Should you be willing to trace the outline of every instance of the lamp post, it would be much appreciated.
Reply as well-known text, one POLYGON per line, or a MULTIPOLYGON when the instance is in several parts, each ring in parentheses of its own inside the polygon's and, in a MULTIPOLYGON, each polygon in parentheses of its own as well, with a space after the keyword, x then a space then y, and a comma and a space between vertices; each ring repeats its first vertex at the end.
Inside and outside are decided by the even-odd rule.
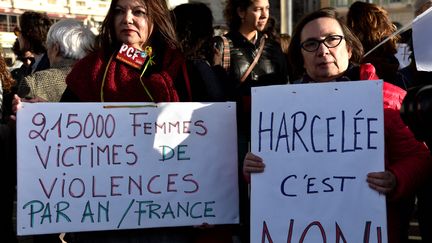
POLYGON ((292 0, 280 0, 280 4, 281 8, 280 7, 281 14, 280 12, 281 20, 281 33, 285 33, 290 34, 292 33, 292 12, 293 14, 292 7, 292 0))

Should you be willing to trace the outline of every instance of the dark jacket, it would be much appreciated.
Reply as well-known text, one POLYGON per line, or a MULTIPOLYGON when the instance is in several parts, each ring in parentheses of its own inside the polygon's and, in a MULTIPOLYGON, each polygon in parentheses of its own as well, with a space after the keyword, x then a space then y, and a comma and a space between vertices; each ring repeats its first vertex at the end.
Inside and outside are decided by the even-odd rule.
MULTIPOLYGON (((258 33, 258 37, 255 44, 246 39, 242 34, 236 31, 232 31, 225 35, 229 39, 230 45, 230 66, 227 75, 227 93, 228 99, 237 102, 238 120, 238 124, 239 132, 245 134, 249 137, 250 129, 250 117, 251 87, 283 84, 287 84, 289 80, 286 60, 281 49, 280 44, 269 38, 266 39, 262 54, 255 66, 244 82, 239 81, 253 61, 258 52, 260 41, 265 36, 261 33, 258 33)), ((215 38, 215 45, 219 52, 223 54, 223 41, 221 37, 215 38)))
MULTIPOLYGON (((264 36, 260 32, 255 45, 248 40, 239 32, 229 32, 226 36, 230 41, 230 67, 228 75, 232 82, 231 86, 234 98, 243 95, 250 95, 250 88, 252 87, 279 84, 284 84, 288 83, 288 73, 286 61, 282 52, 280 45, 272 39, 267 38, 264 47, 263 52, 257 64, 244 82, 240 83, 241 76, 245 73, 249 66, 253 61, 258 52, 260 40, 264 36)), ((216 46, 222 54, 223 50, 223 42, 221 37, 216 38, 216 46)))
POLYGON ((60 99, 66 87, 65 79, 72 67, 76 60, 68 59, 64 59, 58 63, 53 64, 51 68, 35 72, 32 74, 25 77, 20 83, 17 93, 20 97, 27 97, 31 98, 38 97, 42 98, 49 102, 58 102, 60 99))
POLYGON ((192 59, 186 61, 187 71, 189 79, 191 84, 191 88, 193 96, 193 101, 202 102, 221 102, 227 100, 226 91, 226 75, 224 69, 220 66, 211 66, 209 62, 204 59, 192 59))

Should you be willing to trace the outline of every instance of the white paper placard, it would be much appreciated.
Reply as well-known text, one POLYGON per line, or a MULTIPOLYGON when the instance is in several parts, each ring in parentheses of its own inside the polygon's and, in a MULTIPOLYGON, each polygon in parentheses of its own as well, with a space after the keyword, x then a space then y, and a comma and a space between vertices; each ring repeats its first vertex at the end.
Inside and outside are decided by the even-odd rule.
POLYGON ((366 182, 366 173, 384 170, 384 145, 382 81, 358 81, 354 82, 336 82, 317 84, 286 85, 261 87, 252 89, 252 152, 263 158, 266 165, 264 172, 252 175, 251 196, 251 242, 301 242, 305 243, 328 242, 364 242, 364 237, 369 237, 369 242, 387 242, 385 197, 370 189, 366 182))
POLYGON ((162 103, 158 104, 138 103, 24 103, 23 108, 18 112, 17 127, 18 157, 18 171, 17 230, 19 235, 101 230, 164 227, 210 224, 235 224, 239 222, 238 203, 236 116, 235 102, 220 103, 162 103))

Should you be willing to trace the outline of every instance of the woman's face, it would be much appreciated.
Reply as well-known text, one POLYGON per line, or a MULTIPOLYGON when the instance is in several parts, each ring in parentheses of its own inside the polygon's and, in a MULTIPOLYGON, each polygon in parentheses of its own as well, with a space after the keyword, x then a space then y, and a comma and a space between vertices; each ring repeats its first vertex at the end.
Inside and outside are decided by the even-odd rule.
MULTIPOLYGON (((339 45, 330 49, 322 43, 320 43, 317 51, 309 52, 302 48, 301 51, 304 61, 304 67, 308 75, 314 80, 318 82, 325 82, 333 80, 343 75, 343 73, 347 70, 352 53, 350 48, 347 47, 345 39, 342 39, 339 45)), ((314 20, 306 24, 301 33, 300 44, 307 40, 322 40, 331 35, 335 35, 344 36, 341 26, 335 19, 325 17, 314 20)))
POLYGON ((139 49, 143 49, 145 44, 146 44, 153 29, 153 24, 149 20, 147 10, 145 6, 142 1, 136 0, 119 0, 114 10, 114 16, 115 32, 117 40, 121 42, 129 45, 139 49))
POLYGON ((241 28, 246 29, 250 31, 254 31, 256 30, 261 31, 264 29, 269 17, 269 10, 270 6, 268 0, 256 0, 244 11, 239 11, 238 13, 241 19, 242 19, 241 28))

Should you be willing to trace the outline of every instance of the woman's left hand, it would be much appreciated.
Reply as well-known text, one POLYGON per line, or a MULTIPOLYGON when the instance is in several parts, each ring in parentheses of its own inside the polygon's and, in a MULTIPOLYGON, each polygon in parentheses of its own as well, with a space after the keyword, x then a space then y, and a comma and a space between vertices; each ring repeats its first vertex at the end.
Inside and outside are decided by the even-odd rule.
POLYGON ((379 193, 388 194, 393 191, 396 187, 397 183, 395 175, 391 172, 389 171, 386 171, 382 172, 374 172, 368 173, 367 178, 367 182, 369 185, 369 187, 379 192, 379 193))
POLYGON ((10 116, 10 120, 14 122, 16 122, 16 114, 18 111, 18 110, 22 109, 23 102, 34 103, 46 102, 48 101, 40 97, 35 97, 31 99, 21 98, 17 95, 15 94, 12 101, 12 109, 13 115, 10 116))

